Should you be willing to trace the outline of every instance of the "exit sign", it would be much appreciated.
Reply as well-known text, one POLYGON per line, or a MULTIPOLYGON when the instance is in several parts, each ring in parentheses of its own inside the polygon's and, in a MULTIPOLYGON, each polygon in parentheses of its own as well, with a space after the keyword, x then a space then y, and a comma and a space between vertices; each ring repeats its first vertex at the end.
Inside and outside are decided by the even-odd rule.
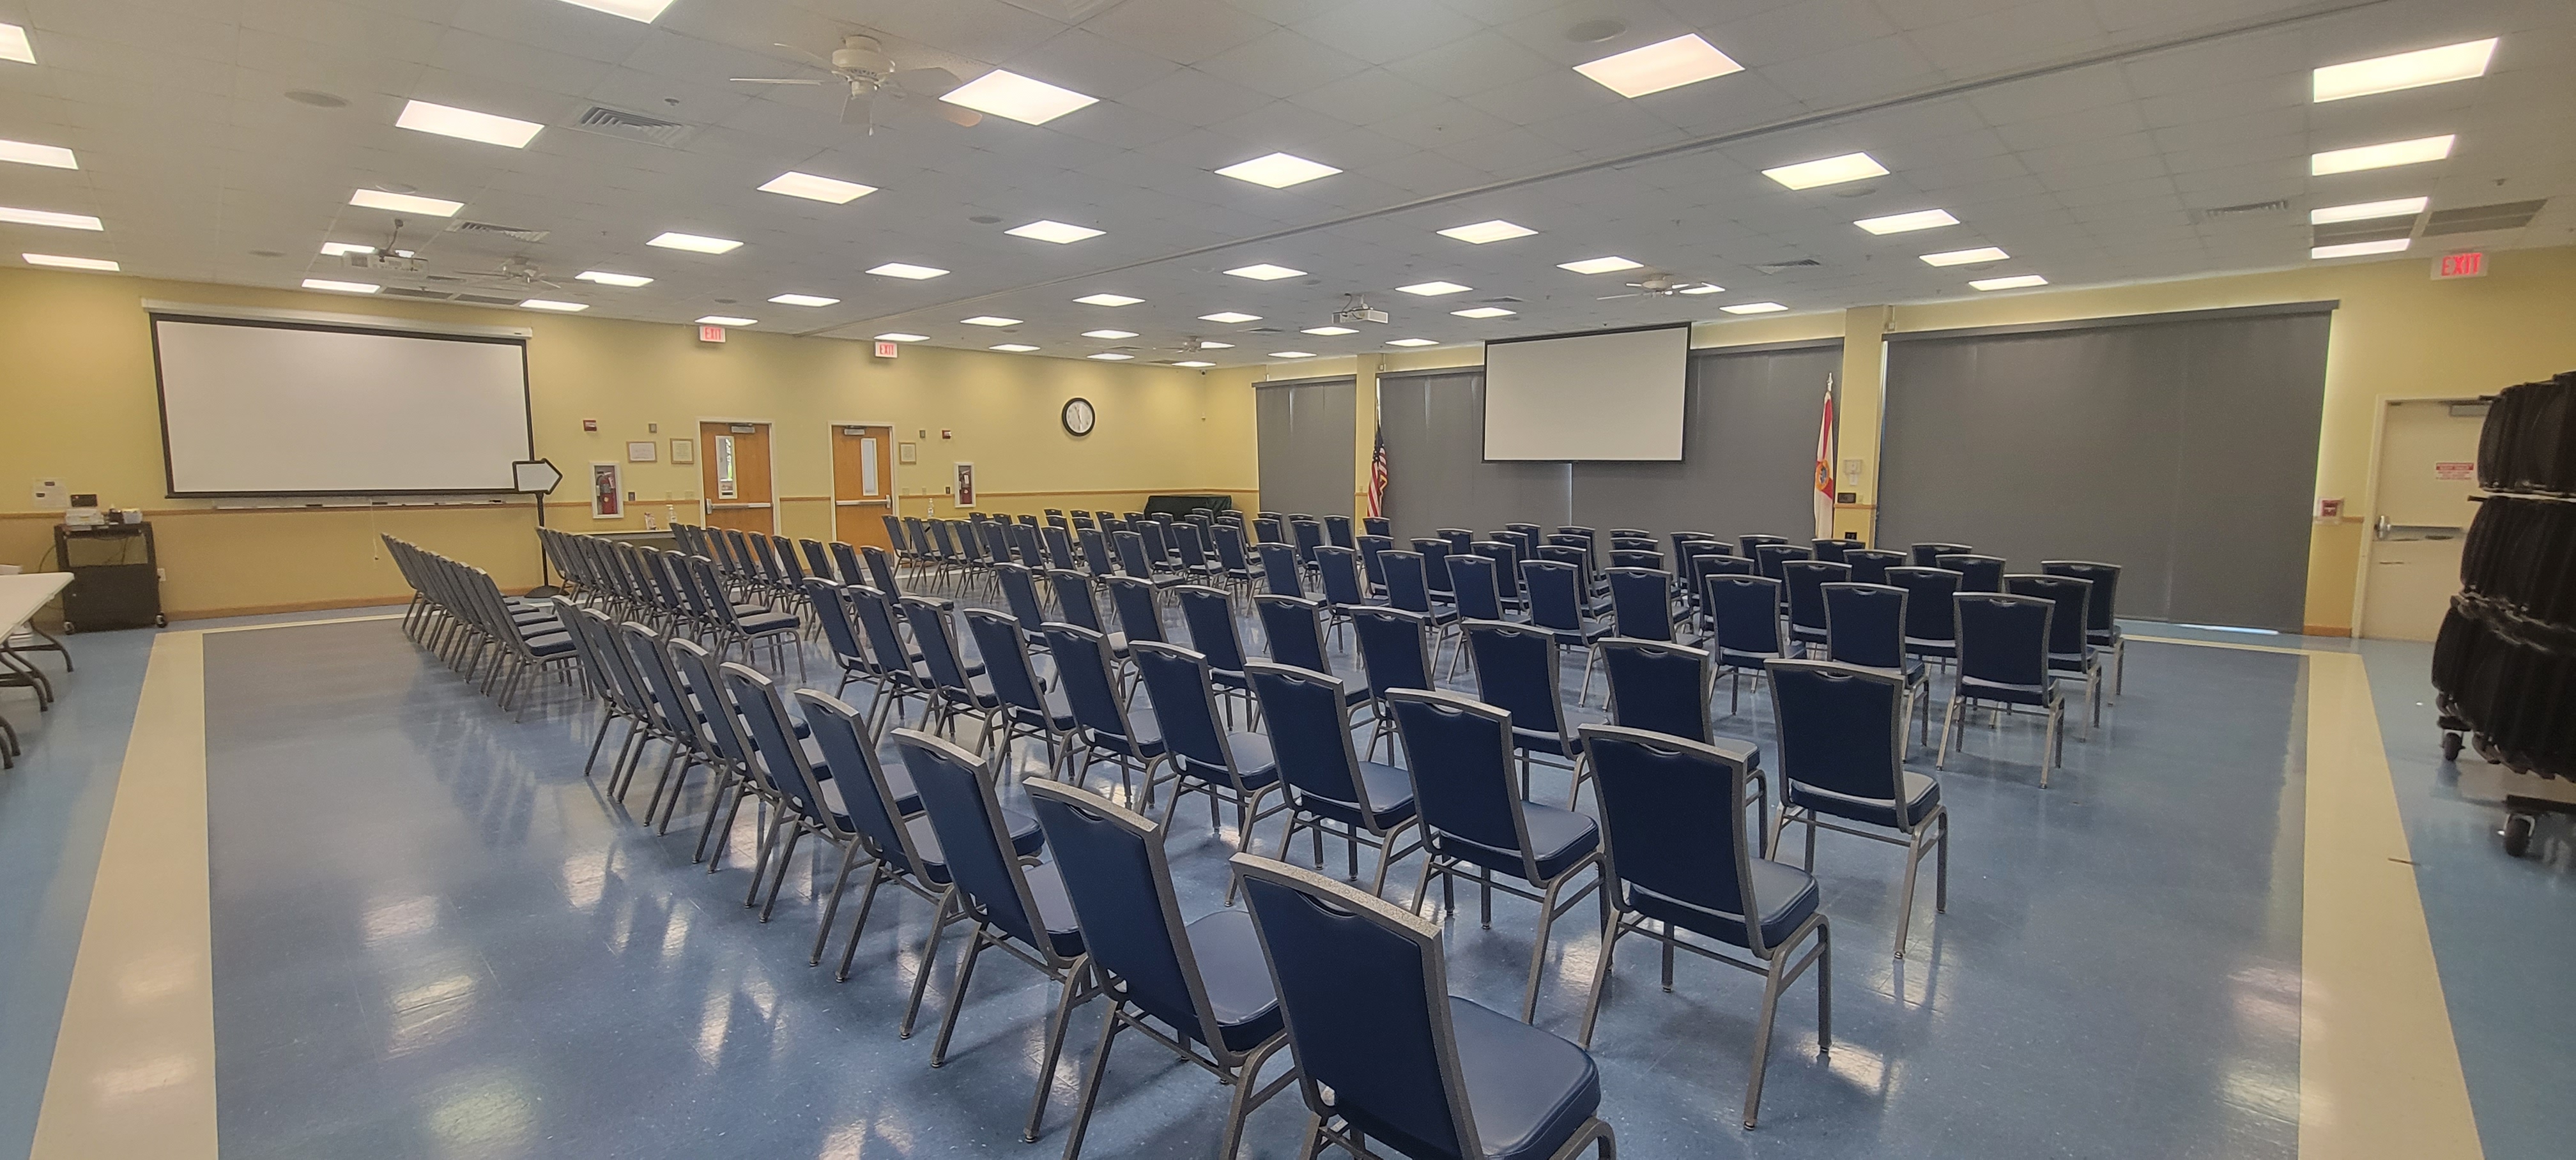
POLYGON ((2486 273, 2485 254, 2481 251, 2470 251, 2445 255, 2438 259, 2434 273, 2434 279, 2445 279, 2479 277, 2486 273))
POLYGON ((698 340, 707 343, 722 343, 726 341, 727 336, 725 328, 719 325, 699 325, 698 330, 698 340))
POLYGON ((886 359, 898 358, 899 346, 897 342, 880 340, 874 343, 874 353, 875 357, 886 359))

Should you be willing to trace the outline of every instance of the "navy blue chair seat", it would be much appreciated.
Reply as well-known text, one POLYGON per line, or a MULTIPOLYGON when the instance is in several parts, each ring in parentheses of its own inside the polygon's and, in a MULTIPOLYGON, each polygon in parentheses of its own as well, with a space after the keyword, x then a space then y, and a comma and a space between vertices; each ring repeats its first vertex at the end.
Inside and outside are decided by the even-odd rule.
POLYGON ((1167 750, 1152 710, 1146 707, 1136 707, 1128 710, 1128 722, 1133 732, 1125 736, 1099 730, 1085 729, 1086 740, 1094 747, 1140 760, 1149 760, 1160 756, 1167 750))
MULTIPOLYGON (((1084 953, 1084 944, 1072 904, 1055 863, 1049 862, 1027 867, 1023 874, 1038 912, 1037 916, 1055 953, 1068 958, 1076 958, 1084 953)), ((1034 830, 1037 825, 1032 818, 1029 823, 1034 830)))
MULTIPOLYGON (((1749 882, 1763 909, 1758 924, 1762 946, 1782 945, 1820 907, 1820 889, 1813 876, 1791 865, 1758 857, 1747 860, 1749 882)), ((1739 946, 1748 941, 1741 917, 1664 896, 1631 884, 1628 901, 1637 913, 1739 946)))
MULTIPOLYGON (((1530 852, 1541 878, 1554 878, 1599 849, 1600 837, 1597 823, 1587 814, 1524 801, 1530 852)), ((1524 868, 1518 851, 1488 846, 1453 835, 1440 835, 1432 843, 1434 849, 1475 864, 1520 875, 1524 868)))
POLYGON ((801 624, 796 614, 773 611, 762 611, 757 613, 739 616, 742 628, 747 634, 756 635, 770 632, 795 629, 801 624))
POLYGON ((1283 1029, 1284 1019, 1251 916, 1243 909, 1220 909, 1184 926, 1224 1047, 1246 1053, 1264 1044, 1283 1029))
POLYGON ((1598 1112, 1601 1092, 1597 1066, 1586 1051, 1562 1038, 1454 994, 1449 997, 1450 1018, 1469 1107, 1488 1160, 1535 1160, 1550 1156, 1598 1112))
POLYGON ((1887 801, 1853 797, 1819 787, 1792 781, 1787 786, 1788 806, 1818 808, 1828 813, 1851 820, 1893 828, 1908 829, 1921 824, 1940 803, 1939 782, 1928 776, 1907 769, 1902 775, 1906 802, 1906 818, 1900 823, 1895 806, 1887 801))
POLYGON ((1302 794, 1298 800, 1299 807, 1338 822, 1381 830, 1389 829, 1416 814, 1411 777, 1404 769, 1372 761, 1361 760, 1358 764, 1362 785, 1368 798, 1370 816, 1364 818, 1356 805, 1311 792, 1302 794))

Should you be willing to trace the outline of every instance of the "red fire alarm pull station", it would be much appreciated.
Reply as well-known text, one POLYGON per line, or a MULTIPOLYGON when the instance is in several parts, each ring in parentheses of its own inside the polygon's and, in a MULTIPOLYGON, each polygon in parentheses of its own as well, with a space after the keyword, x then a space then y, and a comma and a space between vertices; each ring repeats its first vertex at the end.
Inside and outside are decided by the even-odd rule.
POLYGON ((719 325, 699 325, 698 330, 698 340, 705 343, 724 343, 727 339, 727 334, 725 328, 719 325))
POLYGON ((595 419, 585 419, 581 421, 584 432, 597 432, 599 429, 599 422, 595 419))
POLYGON ((886 359, 898 358, 899 346, 898 342, 881 340, 874 343, 874 351, 875 357, 886 359))
POLYGON ((2444 279, 2479 277, 2486 273, 2485 256, 2482 251, 2469 251, 2444 255, 2438 260, 2434 275, 2437 280, 2444 279))

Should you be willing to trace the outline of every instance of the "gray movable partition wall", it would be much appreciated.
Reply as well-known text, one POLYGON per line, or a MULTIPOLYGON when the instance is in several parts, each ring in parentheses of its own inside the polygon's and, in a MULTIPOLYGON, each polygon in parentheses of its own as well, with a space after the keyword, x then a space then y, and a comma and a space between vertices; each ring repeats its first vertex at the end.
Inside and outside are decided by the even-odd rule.
POLYGON ((2117 604, 2121 616, 2299 631, 2303 621, 2313 492, 2331 301, 2032 326, 1890 335, 1877 539, 1890 548, 1928 540, 1966 543, 2030 572, 2044 559, 2088 559, 2123 565, 2117 604))
POLYGON ((1729 536, 1757 532, 1804 538, 1813 527, 1810 482, 1824 390, 1840 367, 1841 343, 1831 342, 1693 351, 1681 462, 1486 463, 1481 450, 1484 372, 1479 367, 1380 375, 1379 400, 1391 466, 1387 511, 1399 540, 1423 536, 1442 526, 1488 531, 1510 522, 1644 528, 1664 537, 1674 530, 1706 530, 1729 536))
POLYGON ((1356 472, 1356 382, 1352 376, 1256 384, 1257 447, 1261 510, 1318 515, 1353 515, 1356 472))

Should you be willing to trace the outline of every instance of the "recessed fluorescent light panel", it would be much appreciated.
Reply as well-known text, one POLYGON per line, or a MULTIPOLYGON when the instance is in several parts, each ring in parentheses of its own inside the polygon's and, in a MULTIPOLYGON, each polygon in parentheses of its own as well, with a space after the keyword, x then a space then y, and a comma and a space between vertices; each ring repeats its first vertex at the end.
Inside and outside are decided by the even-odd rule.
POLYGON ((784 293, 767 300, 773 303, 805 307, 824 307, 836 304, 841 300, 835 298, 810 295, 798 293, 784 293))
POLYGON ((1234 344, 1219 341, 1205 340, 1199 340, 1198 345, 1201 349, 1232 349, 1234 344))
POLYGON ((376 247, 362 244, 339 242, 325 242, 320 249, 320 253, 325 256, 344 256, 351 253, 376 253, 376 247))
POLYGON ((1311 352, 1307 352, 1290 350, 1290 351, 1271 352, 1268 357, 1287 359, 1299 359, 1317 357, 1311 352))
POLYGON ((664 10, 668 7, 672 0, 564 0, 573 5, 641 22, 650 23, 664 10))
POLYGON ((532 298, 522 301, 519 305, 523 308, 566 313, 579 312, 589 308, 587 304, 545 299, 532 298))
POLYGON ((1416 347, 1436 345, 1436 340, 1424 338, 1406 338, 1402 339, 1390 340, 1384 345, 1403 347, 1416 347))
POLYGON ((1105 231, 1043 219, 1005 231, 1008 235, 1061 244, 1067 244, 1102 235, 1105 231))
POLYGON ((1400 292, 1423 296, 1437 296, 1469 291, 1472 287, 1452 282, 1436 280, 1397 287, 1400 292))
POLYGON ((523 148, 545 127, 538 123, 418 100, 409 100, 395 122, 399 128, 514 148, 523 148))
POLYGON ((1112 293, 1098 293, 1073 299, 1076 303, 1106 307, 1117 307, 1138 304, 1144 301, 1140 298, 1112 293))
POLYGON ((1617 272, 1640 268, 1642 264, 1623 257, 1605 256, 1559 264, 1559 268, 1572 272, 1585 275, 1617 272))
POLYGON ((717 315, 701 316, 695 320, 697 324, 736 327, 748 327, 758 324, 756 319, 717 315))
POLYGON ((1930 265, 1941 267, 2005 260, 2010 256, 1998 247, 1981 247, 1976 248, 1922 255, 1921 260, 1930 265))
POLYGON ((0 222, 96 231, 103 230, 103 223, 94 216, 30 209, 0 206, 0 222))
POLYGON ((1133 359, 1134 355, 1115 351, 1097 353, 1087 356, 1092 359, 1106 361, 1124 361, 1133 359))
POLYGON ((1174 362, 1172 366, 1188 368, 1207 368, 1216 365, 1212 362, 1201 360, 1183 360, 1174 362))
POLYGON ((1304 271, 1269 263, 1259 263, 1226 270, 1226 274, 1255 280, 1268 281, 1303 276, 1304 271))
POLYGON ((1098 339, 1123 339, 1137 337, 1137 332, 1112 329, 1100 329, 1083 332, 1083 337, 1098 339))
POLYGON ((654 279, 646 276, 591 270, 575 275, 576 279, 607 285, 627 288, 640 287, 652 283, 654 279))
POLYGON ((2311 259, 2327 259, 2401 252, 2409 248, 2411 239, 2407 238, 2388 239, 2312 247, 2311 259))
POLYGON ((2311 225, 2338 223, 2418 214, 2428 205, 2428 198, 2419 196, 2320 208, 2310 211, 2311 225))
POLYGON ((902 342, 919 342, 928 341, 928 336, 902 332, 889 332, 876 335, 875 339, 879 341, 902 342))
POLYGON ((914 280, 923 280, 943 276, 951 271, 944 269, 900 262, 889 262, 867 269, 868 274, 914 280))
POLYGON ((1885 175, 1888 171, 1866 153, 1854 153, 1763 170, 1763 175, 1792 190, 1801 190, 1885 175))
POLYGON ((1711 283, 1702 283, 1697 285, 1679 288, 1676 293, 1686 295, 1703 295, 1723 292, 1724 287, 1711 283))
POLYGON ((1755 314, 1785 311, 1787 307, 1779 302, 1762 302, 1735 304, 1721 307, 1722 311, 1734 314, 1755 314))
POLYGON ((1034 345, 1018 343, 1006 343, 1002 344, 996 344, 988 348, 992 350, 1013 353, 1023 353, 1037 350, 1041 348, 1034 345))
POLYGON ((1039 125, 1096 102, 1096 98, 1003 70, 996 69, 945 94, 940 99, 949 103, 1033 125, 1039 125))
POLYGON ((1489 221, 1435 231, 1440 235, 1471 244, 1484 244, 1534 235, 1538 231, 1504 220, 1497 219, 1489 221))
POLYGON ((2035 287, 2047 284, 2047 280, 2041 276, 2033 274, 1974 280, 1970 282, 1971 287, 1980 291, 1991 291, 2035 287))
POLYGON ((350 205, 396 212, 420 214, 444 218, 453 216, 461 210, 464 203, 460 202, 374 189, 357 189, 349 200, 350 205))
POLYGON ((0 60, 31 64, 37 63, 25 28, 13 24, 0 23, 0 60))
POLYGON ((121 268, 117 262, 109 260, 31 253, 23 253, 22 260, 31 265, 100 272, 118 272, 121 268))
POLYGON ((1874 235, 1883 235, 1956 225, 1959 220, 1945 210, 1933 209, 1857 220, 1853 224, 1874 235))
POLYGON ((2498 40, 2490 38, 2319 68, 2313 71, 2313 101, 2322 102, 2462 80, 2485 75, 2498 40))
POLYGON ((665 232, 646 242, 651 246, 675 249, 705 254, 723 254, 742 246, 741 241, 677 232, 665 232))
POLYGON ((376 284, 315 278, 305 278, 300 285, 306 289, 368 294, 378 293, 382 287, 376 284))
POLYGON ((79 169, 75 156, 68 148, 24 142, 0 140, 0 161, 63 169, 79 169))
POLYGON ((1516 312, 1505 308, 1485 306, 1450 312, 1455 316, 1472 319, 1489 319, 1514 315, 1516 312))
POLYGON ((2311 173, 2318 176, 2426 162, 2448 158, 2455 140, 2455 135, 2446 135, 2320 152, 2312 156, 2311 173))
POLYGON ((986 315, 980 315, 960 320, 963 324, 994 327, 1007 327, 1021 324, 1022 320, 998 316, 986 315))
POLYGON ((1688 34, 1575 66, 1576 71, 1625 97, 1633 98, 1740 71, 1743 67, 1697 34, 1688 34))
POLYGON ((1200 320, 1226 324, 1237 324, 1259 320, 1262 316, 1236 311, 1226 311, 1200 316, 1200 320))
POLYGON ((761 191, 835 204, 843 204, 877 191, 876 187, 794 171, 788 171, 757 187, 761 191))
POLYGON ((1324 326, 1304 329, 1300 333, 1318 336, 1338 336, 1356 333, 1356 329, 1338 326, 1324 326))
POLYGON ((1241 162, 1215 170, 1217 174, 1273 188, 1283 188, 1343 172, 1337 168, 1281 152, 1276 152, 1265 156, 1241 162))

